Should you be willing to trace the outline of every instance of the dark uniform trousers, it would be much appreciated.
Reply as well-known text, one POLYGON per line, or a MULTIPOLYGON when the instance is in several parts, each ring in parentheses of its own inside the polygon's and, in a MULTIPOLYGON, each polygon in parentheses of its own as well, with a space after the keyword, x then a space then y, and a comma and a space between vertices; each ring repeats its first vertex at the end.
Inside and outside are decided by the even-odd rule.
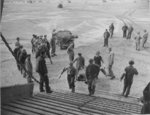
POLYGON ((127 81, 129 80, 124 79, 124 83, 123 94, 123 96, 125 92, 126 93, 125 96, 128 96, 130 92, 131 84, 132 86, 132 81, 127 81))
POLYGON ((75 76, 71 75, 67 75, 67 79, 69 87, 69 88, 74 90, 75 86, 75 76))
POLYGON ((88 79, 88 86, 89 94, 91 95, 95 93, 96 83, 96 78, 97 80, 96 76, 95 78, 92 77, 88 79))
POLYGON ((127 34, 127 30, 124 30, 123 33, 123 37, 125 38, 127 34))
POLYGON ((42 75, 44 74, 39 73, 40 79, 40 91, 44 91, 43 87, 44 85, 45 82, 46 93, 47 92, 51 91, 51 89, 49 85, 49 80, 47 75, 42 75))

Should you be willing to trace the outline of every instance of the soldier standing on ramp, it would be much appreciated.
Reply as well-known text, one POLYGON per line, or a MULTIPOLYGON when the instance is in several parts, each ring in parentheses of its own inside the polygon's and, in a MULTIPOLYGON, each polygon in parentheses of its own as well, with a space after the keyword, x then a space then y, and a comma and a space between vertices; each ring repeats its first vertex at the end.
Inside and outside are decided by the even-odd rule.
POLYGON ((72 91, 74 94, 75 90, 75 83, 76 71, 75 67, 74 67, 72 62, 70 62, 69 67, 65 67, 61 73, 59 77, 60 78, 62 74, 66 71, 67 71, 67 79, 69 87, 72 91))
POLYGON ((90 97, 92 95, 94 95, 96 86, 96 80, 99 73, 99 66, 98 66, 95 64, 93 64, 93 59, 90 59, 89 62, 89 64, 86 69, 86 74, 88 86, 89 93, 90 97))
POLYGON ((109 27, 110 37, 112 38, 114 31, 114 27, 113 22, 109 27))
POLYGON ((142 47, 145 48, 145 44, 146 44, 148 38, 148 34, 147 30, 144 30, 144 33, 142 41, 142 47))
POLYGON ((126 38, 127 34, 128 27, 125 23, 124 26, 122 28, 123 34, 123 38, 126 38))
POLYGON ((105 30, 103 37, 104 35, 104 47, 108 47, 108 40, 110 36, 110 34, 106 28, 106 32, 105 30))
POLYGON ((133 77, 134 75, 138 75, 138 73, 137 69, 133 67, 134 63, 135 62, 131 60, 130 62, 129 60, 129 66, 125 68, 125 72, 122 76, 120 80, 122 80, 124 77, 124 86, 123 90, 122 95, 125 95, 125 97, 129 97, 128 96, 130 92, 130 89, 133 82, 133 77))
POLYGON ((52 91, 49 85, 49 81, 48 77, 47 73, 48 74, 46 63, 45 58, 46 57, 45 54, 46 56, 45 52, 41 51, 43 52, 40 52, 40 57, 39 55, 37 59, 36 62, 37 60, 36 65, 36 72, 38 72, 40 77, 40 92, 44 92, 43 85, 44 87, 44 82, 45 84, 46 92, 48 93, 52 93, 52 91))

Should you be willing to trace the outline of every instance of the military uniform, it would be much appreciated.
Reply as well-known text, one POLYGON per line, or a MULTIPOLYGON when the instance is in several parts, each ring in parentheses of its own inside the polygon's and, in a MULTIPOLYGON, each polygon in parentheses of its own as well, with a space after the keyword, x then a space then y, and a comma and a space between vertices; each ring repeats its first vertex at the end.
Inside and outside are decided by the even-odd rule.
POLYGON ((123 96, 125 94, 126 97, 129 95, 131 86, 133 82, 133 76, 138 74, 138 71, 135 69, 137 68, 135 68, 131 65, 125 68, 125 72, 124 76, 121 77, 124 77, 124 83, 123 94, 122 92, 123 96))
POLYGON ((110 37, 112 38, 114 31, 114 25, 112 23, 109 27, 110 37))
POLYGON ((69 61, 72 62, 73 62, 74 58, 74 49, 73 44, 72 44, 68 47, 67 52, 69 56, 69 61))
POLYGON ((112 67, 114 63, 114 53, 112 51, 109 53, 108 64, 108 76, 111 76, 112 79, 116 77, 115 76, 112 70, 112 67))
MULTIPOLYGON (((101 56, 94 56, 94 63, 98 65, 100 69, 100 67, 101 67, 101 62, 103 62, 103 60, 101 56)), ((106 71, 103 69, 101 69, 99 70, 102 71, 103 74, 106 75, 106 71)))
POLYGON ((127 33, 128 27, 129 26, 125 25, 122 27, 123 33, 123 38, 125 38, 127 33))
POLYGON ((67 69, 67 79, 70 90, 71 88, 73 93, 75 90, 75 81, 76 71, 75 67, 71 66, 69 66, 69 67, 64 69, 63 71, 66 71, 67 69))
POLYGON ((38 72, 40 77, 40 91, 43 92, 44 91, 43 86, 45 82, 46 93, 47 91, 47 93, 52 91, 51 90, 51 89, 49 85, 49 81, 47 73, 48 73, 46 65, 46 62, 44 58, 45 57, 39 56, 36 61, 36 72, 38 72))
POLYGON ((107 31, 105 31, 104 34, 104 47, 108 47, 108 40, 110 36, 110 33, 107 31))
POLYGON ((131 39, 131 37, 133 30, 134 30, 132 26, 131 25, 128 29, 128 32, 127 39, 131 39))
POLYGON ((143 36, 142 43, 142 44, 143 49, 145 46, 146 41, 147 43, 148 36, 148 32, 145 32, 143 36))
POLYGON ((136 50, 140 50, 140 40, 142 39, 140 35, 138 35, 135 37, 136 43, 136 50))
POLYGON ((99 67, 95 64, 89 64, 86 69, 86 74, 88 85, 89 95, 93 95, 95 92, 96 84, 96 80, 99 73, 99 67))

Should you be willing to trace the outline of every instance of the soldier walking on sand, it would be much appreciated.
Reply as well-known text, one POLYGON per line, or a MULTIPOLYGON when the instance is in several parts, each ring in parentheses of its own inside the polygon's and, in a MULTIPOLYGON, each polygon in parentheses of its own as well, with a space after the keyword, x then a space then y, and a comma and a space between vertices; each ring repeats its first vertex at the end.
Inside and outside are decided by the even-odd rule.
POLYGON ((67 52, 69 56, 69 61, 72 62, 73 62, 74 58, 74 44, 73 43, 71 44, 70 45, 67 49, 67 52))
POLYGON ((78 76, 79 71, 83 69, 84 69, 85 64, 85 60, 81 53, 78 53, 78 57, 72 62, 75 63, 76 61, 76 65, 77 75, 78 76))
POLYGON ((66 71, 67 71, 67 79, 69 87, 72 91, 74 94, 75 90, 75 83, 76 71, 75 67, 74 67, 72 62, 70 62, 69 67, 64 68, 63 71, 62 71, 60 76, 58 77, 60 78, 62 74, 66 71))
POLYGON ((108 40, 110 36, 110 34, 106 28, 106 32, 105 30, 103 37, 104 35, 104 47, 108 47, 108 40))
POLYGON ((109 48, 109 52, 108 63, 108 75, 106 75, 111 77, 112 80, 113 78, 114 80, 115 76, 112 70, 112 67, 114 63, 114 51, 113 53, 112 48, 109 48))
POLYGON ((110 38, 112 38, 114 31, 114 24, 113 23, 109 26, 110 38))
POLYGON ((148 34, 147 30, 144 30, 144 34, 142 40, 142 47, 145 48, 145 44, 146 44, 148 38, 148 34))
POLYGON ((20 47, 21 46, 20 42, 20 38, 18 37, 15 39, 17 40, 15 44, 16 47, 20 47))
POLYGON ((122 28, 123 34, 123 38, 126 38, 127 34, 128 27, 125 23, 124 26, 122 28))
POLYGON ((106 77, 106 72, 102 67, 101 69, 102 63, 104 63, 103 59, 100 54, 100 51, 97 51, 96 54, 96 56, 94 56, 94 63, 99 66, 100 70, 101 72, 102 70, 102 72, 106 77))
POLYGON ((136 47, 136 51, 137 49, 139 52, 140 48, 140 42, 142 38, 140 35, 140 32, 138 32, 135 38, 136 47))
POLYGON ((131 37, 133 30, 134 30, 132 26, 131 25, 128 29, 128 32, 127 39, 131 39, 131 37))
POLYGON ((86 74, 88 86, 89 93, 90 97, 92 95, 94 95, 96 86, 96 83, 97 77, 99 73, 99 66, 95 64, 93 64, 93 59, 90 59, 89 62, 89 64, 86 69, 86 74))
POLYGON ((48 77, 47 73, 48 74, 46 63, 45 58, 45 54, 46 56, 45 52, 40 52, 40 57, 39 55, 37 59, 36 62, 37 60, 36 65, 36 72, 38 72, 40 77, 40 92, 44 92, 43 86, 44 88, 44 82, 45 84, 45 88, 47 93, 52 93, 52 91, 49 85, 49 81, 48 77))
POLYGON ((125 97, 129 97, 128 96, 130 92, 130 89, 133 82, 133 77, 134 75, 138 75, 138 73, 137 69, 133 67, 134 63, 135 62, 131 60, 130 62, 129 60, 129 67, 128 65, 125 69, 125 72, 122 76, 120 80, 124 79, 124 86, 122 94, 124 96, 125 94, 125 97))

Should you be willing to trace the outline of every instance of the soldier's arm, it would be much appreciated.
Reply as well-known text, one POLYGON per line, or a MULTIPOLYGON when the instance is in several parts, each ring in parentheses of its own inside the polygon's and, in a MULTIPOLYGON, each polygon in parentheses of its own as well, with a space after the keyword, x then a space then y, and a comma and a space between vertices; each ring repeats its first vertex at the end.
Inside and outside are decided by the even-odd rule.
POLYGON ((59 80, 60 79, 62 74, 68 69, 66 68, 64 68, 59 76, 59 80))
POLYGON ((138 72, 136 68, 135 71, 135 75, 138 75, 138 72))

